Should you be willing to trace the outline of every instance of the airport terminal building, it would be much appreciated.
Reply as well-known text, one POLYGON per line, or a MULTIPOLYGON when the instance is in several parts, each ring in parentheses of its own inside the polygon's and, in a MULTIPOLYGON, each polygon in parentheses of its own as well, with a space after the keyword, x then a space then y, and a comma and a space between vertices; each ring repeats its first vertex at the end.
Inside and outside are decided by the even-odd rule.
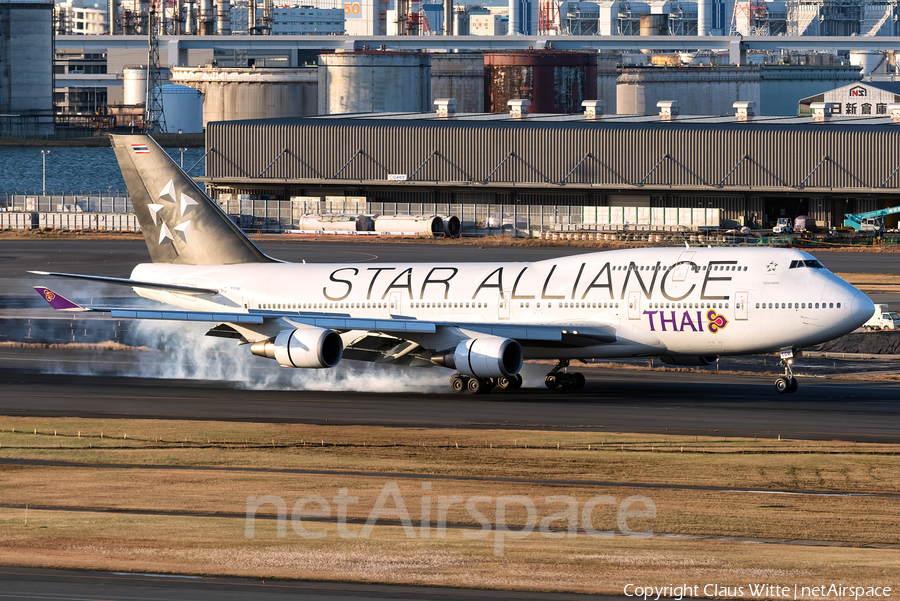
POLYGON ((815 117, 770 117, 622 116, 478 114, 386 113, 210 123, 206 130, 207 170, 205 181, 212 197, 222 200, 343 198, 366 203, 368 213, 450 214, 455 206, 475 206, 463 219, 479 221, 494 213, 534 216, 565 211, 574 222, 587 207, 719 208, 724 226, 744 225, 767 227, 779 216, 811 215, 823 228, 841 224, 844 213, 867 211, 897 205, 900 182, 900 127, 890 117, 830 116, 826 111, 815 117))

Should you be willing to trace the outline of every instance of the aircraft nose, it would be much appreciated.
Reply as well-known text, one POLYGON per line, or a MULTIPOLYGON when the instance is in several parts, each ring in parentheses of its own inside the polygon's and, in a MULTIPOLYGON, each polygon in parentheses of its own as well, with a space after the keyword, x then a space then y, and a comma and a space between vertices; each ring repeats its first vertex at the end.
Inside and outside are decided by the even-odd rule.
POLYGON ((857 292, 852 301, 851 306, 851 312, 852 318, 858 328, 866 322, 873 316, 875 310, 875 306, 872 300, 862 292, 857 292))

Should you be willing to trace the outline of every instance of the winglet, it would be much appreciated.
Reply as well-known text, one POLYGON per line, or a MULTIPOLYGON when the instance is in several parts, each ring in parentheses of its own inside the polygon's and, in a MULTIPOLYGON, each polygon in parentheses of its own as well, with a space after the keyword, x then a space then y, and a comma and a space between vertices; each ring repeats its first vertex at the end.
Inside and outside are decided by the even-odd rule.
POLYGON ((61 311, 87 311, 89 310, 73 302, 45 287, 41 286, 35 286, 34 288, 50 305, 54 310, 61 311))

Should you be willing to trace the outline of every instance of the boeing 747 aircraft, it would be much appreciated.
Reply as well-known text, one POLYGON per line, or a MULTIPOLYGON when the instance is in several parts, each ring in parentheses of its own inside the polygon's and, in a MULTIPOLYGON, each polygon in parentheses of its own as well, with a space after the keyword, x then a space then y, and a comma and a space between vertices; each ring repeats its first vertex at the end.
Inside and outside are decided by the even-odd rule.
POLYGON ((126 285, 143 297, 171 306, 154 310, 80 306, 43 286, 35 288, 56 310, 104 312, 117 319, 175 320, 210 323, 208 335, 235 339, 255 355, 269 358, 286 368, 334 368, 343 359, 420 367, 443 366, 457 371, 449 380, 453 391, 479 393, 520 387, 524 359, 557 359, 557 365, 544 377, 547 388, 580 389, 586 381, 581 373, 568 371, 570 361, 653 356, 671 365, 710 365, 718 356, 780 352, 785 374, 774 382, 778 394, 797 391, 790 360, 800 349, 839 337, 861 326, 874 313, 874 305, 864 294, 827 270, 811 255, 796 250, 731 248, 660 248, 607 251, 529 263, 291 264, 264 255, 150 137, 113 135, 113 145, 153 262, 136 266, 128 279, 45 272, 32 273, 126 285))

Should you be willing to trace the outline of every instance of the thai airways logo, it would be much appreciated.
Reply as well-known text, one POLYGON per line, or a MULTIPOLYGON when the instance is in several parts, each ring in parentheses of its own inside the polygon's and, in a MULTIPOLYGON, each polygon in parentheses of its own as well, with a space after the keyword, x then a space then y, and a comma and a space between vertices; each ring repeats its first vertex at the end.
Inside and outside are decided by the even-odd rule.
POLYGON ((56 297, 55 293, 48 289, 44 289, 43 294, 45 298, 48 302, 52 302, 56 297))
POLYGON ((716 311, 711 309, 707 313, 706 315, 708 322, 707 328, 709 332, 715 334, 720 330, 725 328, 729 322, 725 316, 717 313, 716 311))
POLYGON ((137 154, 149 154, 149 150, 147 144, 132 144, 131 146, 134 153, 137 154))

